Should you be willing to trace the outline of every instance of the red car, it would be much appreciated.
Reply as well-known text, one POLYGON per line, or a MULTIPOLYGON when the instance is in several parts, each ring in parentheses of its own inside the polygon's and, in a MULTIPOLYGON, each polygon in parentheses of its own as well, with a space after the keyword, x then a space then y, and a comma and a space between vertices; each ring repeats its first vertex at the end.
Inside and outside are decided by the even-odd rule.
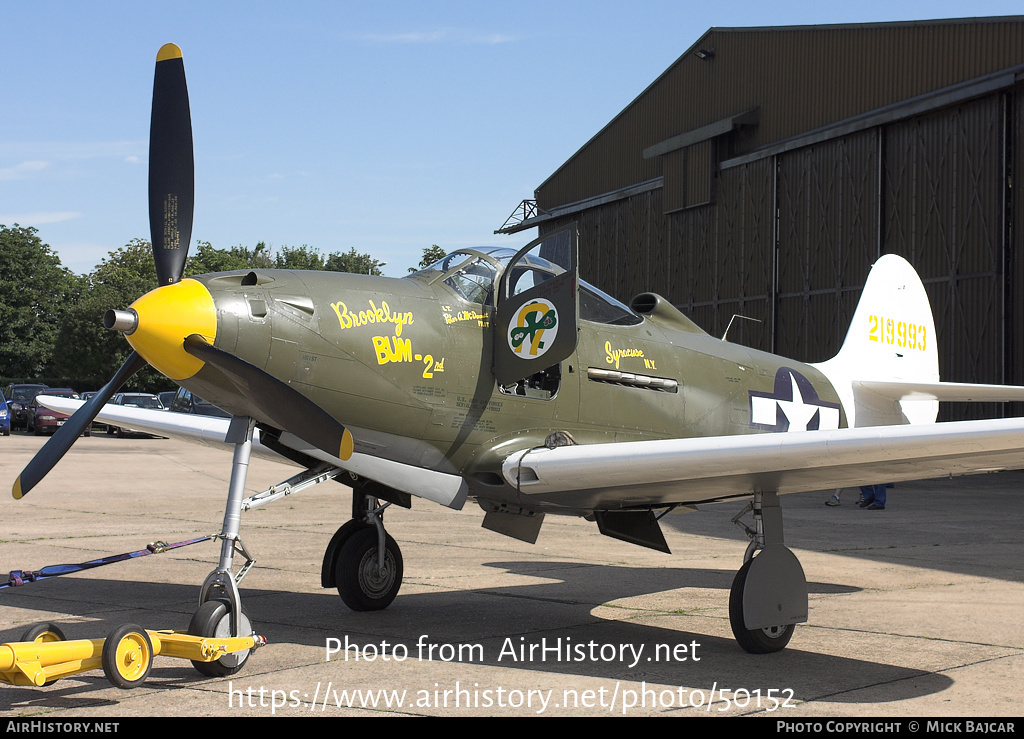
MULTIPOLYGON (((27 430, 37 435, 52 434, 64 423, 69 415, 48 409, 38 403, 38 396, 32 400, 27 413, 27 430)), ((43 391, 39 394, 80 399, 79 394, 69 388, 51 388, 43 391)), ((90 436, 88 428, 84 433, 85 436, 90 436)))

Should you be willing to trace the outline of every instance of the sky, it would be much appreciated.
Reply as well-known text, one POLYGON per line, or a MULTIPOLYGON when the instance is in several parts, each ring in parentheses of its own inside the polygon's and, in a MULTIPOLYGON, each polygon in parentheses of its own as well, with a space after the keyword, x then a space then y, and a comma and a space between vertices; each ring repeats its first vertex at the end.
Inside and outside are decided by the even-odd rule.
POLYGON ((189 89, 196 162, 196 204, 192 237, 220 248, 265 242, 275 249, 308 245, 325 254, 355 248, 387 263, 385 275, 403 276, 433 243, 447 250, 474 245, 520 246, 534 236, 533 230, 511 236, 494 234, 519 203, 637 96, 710 28, 877 22, 1023 14, 1019 2, 922 0, 831 4, 819 2, 734 2, 559 0, 392 2, 220 0, 161 2, 0 0, 4 39, 0 47, 0 224, 33 226, 73 273, 89 273, 107 254, 136 238, 148 239, 147 188, 148 132, 155 56, 161 45, 172 41, 182 49, 189 89))

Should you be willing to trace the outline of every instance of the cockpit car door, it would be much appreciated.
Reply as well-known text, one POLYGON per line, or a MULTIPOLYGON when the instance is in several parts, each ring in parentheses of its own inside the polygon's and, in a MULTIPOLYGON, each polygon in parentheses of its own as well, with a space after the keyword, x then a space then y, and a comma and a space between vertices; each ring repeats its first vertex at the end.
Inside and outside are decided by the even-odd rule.
POLYGON ((577 342, 578 294, 577 233, 575 224, 541 237, 527 245, 510 260, 500 278, 497 293, 496 320, 494 324, 494 373, 499 384, 505 386, 559 363, 574 352, 577 342))

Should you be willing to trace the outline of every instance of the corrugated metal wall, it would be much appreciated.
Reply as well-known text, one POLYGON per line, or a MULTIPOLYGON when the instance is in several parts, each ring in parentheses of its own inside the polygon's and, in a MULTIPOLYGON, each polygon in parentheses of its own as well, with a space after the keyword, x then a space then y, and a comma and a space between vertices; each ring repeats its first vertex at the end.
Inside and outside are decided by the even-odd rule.
MULTIPOLYGON (((711 204, 666 213, 662 187, 580 213, 581 275, 622 300, 649 289, 664 295, 709 332, 720 336, 735 313, 762 321, 735 323, 729 339, 809 362, 831 357, 842 343, 870 266, 881 253, 894 252, 909 258, 924 279, 936 318, 942 378, 956 381, 1024 384, 1024 251, 1020 229, 1013 228, 1024 212, 1024 194, 1009 185, 1012 173, 1024 173, 1024 85, 922 115, 753 160, 718 171, 711 204)), ((1000 406, 964 405, 943 410, 944 419, 998 415, 1000 406)))

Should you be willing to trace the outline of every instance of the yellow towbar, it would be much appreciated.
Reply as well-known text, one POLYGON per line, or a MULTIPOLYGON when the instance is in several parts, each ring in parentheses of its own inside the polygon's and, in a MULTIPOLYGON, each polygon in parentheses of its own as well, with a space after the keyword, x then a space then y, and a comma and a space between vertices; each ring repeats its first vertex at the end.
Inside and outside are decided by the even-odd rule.
POLYGON ((255 634, 243 637, 202 637, 176 631, 146 630, 134 624, 125 624, 113 630, 106 639, 67 640, 59 627, 51 623, 35 624, 23 634, 20 642, 0 644, 0 684, 43 686, 63 677, 95 669, 102 669, 110 682, 117 687, 128 689, 142 684, 148 676, 154 656, 158 654, 191 660, 195 663, 214 662, 228 654, 255 649, 266 644, 265 638, 255 634))

